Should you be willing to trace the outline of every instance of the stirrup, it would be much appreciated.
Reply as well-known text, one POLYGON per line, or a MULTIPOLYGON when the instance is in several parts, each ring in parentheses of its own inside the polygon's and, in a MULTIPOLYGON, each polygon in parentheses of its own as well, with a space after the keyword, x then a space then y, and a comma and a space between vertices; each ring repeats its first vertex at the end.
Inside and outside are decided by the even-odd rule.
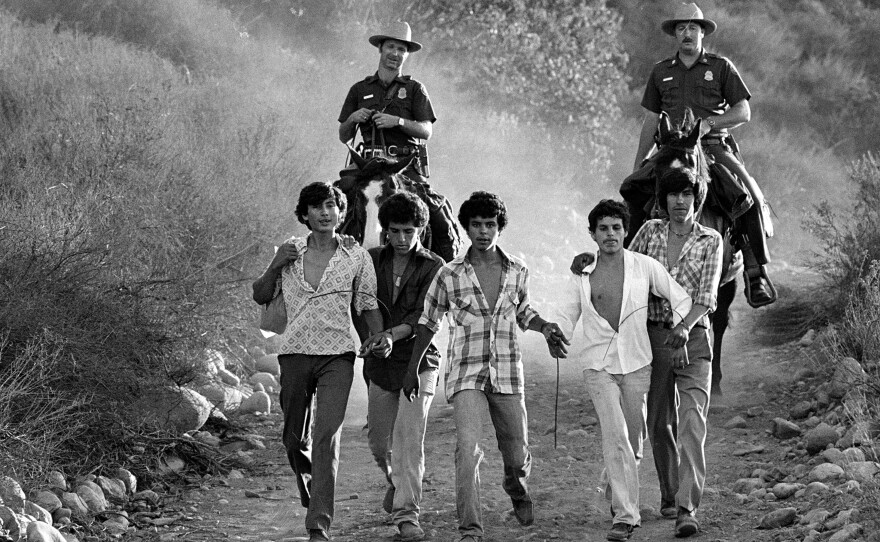
POLYGON ((747 301, 751 307, 756 308, 772 304, 778 299, 778 294, 776 289, 769 277, 765 271, 764 266, 760 266, 758 278, 763 278, 766 283, 769 296, 768 300, 757 302, 753 299, 751 287, 752 277, 749 276, 748 269, 744 270, 744 278, 745 286, 744 290, 747 301))

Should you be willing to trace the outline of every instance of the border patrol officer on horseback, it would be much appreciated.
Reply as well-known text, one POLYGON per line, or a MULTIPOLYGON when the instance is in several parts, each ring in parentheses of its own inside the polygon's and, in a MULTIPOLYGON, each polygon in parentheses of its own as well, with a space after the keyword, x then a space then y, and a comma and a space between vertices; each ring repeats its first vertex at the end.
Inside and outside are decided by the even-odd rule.
POLYGON ((423 84, 402 73, 403 64, 410 54, 420 50, 423 45, 412 40, 411 29, 408 23, 398 22, 391 25, 383 32, 369 37, 369 43, 379 49, 379 65, 376 73, 356 83, 350 88, 339 116, 339 139, 344 143, 353 141, 359 128, 363 139, 362 157, 381 156, 413 161, 402 173, 414 181, 416 190, 429 207, 431 233, 435 241, 430 248, 449 262, 460 247, 460 237, 450 210, 444 214, 445 198, 431 189, 426 179, 429 175, 426 141, 431 137, 433 125, 436 119, 431 101, 423 84))
POLYGON ((776 293, 766 273, 765 265, 770 261, 765 234, 765 225, 769 227, 769 218, 764 215, 765 201, 762 191, 745 168, 737 146, 729 131, 749 121, 751 113, 748 101, 751 95, 732 62, 726 58, 707 52, 702 46, 702 39, 716 30, 716 23, 704 17, 702 11, 693 3, 682 3, 672 19, 665 20, 661 25, 663 31, 676 39, 678 46, 677 55, 656 63, 648 80, 641 104, 647 111, 642 128, 636 157, 635 170, 639 168, 652 146, 660 112, 667 112, 674 124, 683 118, 685 108, 690 108, 696 116, 704 118, 701 142, 706 153, 737 176, 751 195, 754 204, 737 222, 739 233, 735 242, 742 250, 745 261, 746 291, 749 303, 756 307, 772 303, 776 298, 776 293))

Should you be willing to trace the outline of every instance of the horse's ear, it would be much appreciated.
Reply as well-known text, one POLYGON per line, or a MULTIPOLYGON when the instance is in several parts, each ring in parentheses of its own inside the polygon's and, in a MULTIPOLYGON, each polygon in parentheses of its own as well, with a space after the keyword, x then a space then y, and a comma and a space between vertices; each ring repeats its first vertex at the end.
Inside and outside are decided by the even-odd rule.
POLYGON ((685 140, 685 146, 691 148, 696 146, 699 142, 702 120, 702 118, 698 118, 694 126, 685 140))
POLYGON ((416 155, 414 154, 407 159, 401 159, 395 164, 388 166, 387 171, 392 174, 401 172, 409 166, 414 159, 416 155))
POLYGON ((659 128, 660 141, 666 141, 672 129, 668 114, 664 110, 660 115, 658 130, 659 128))
POLYGON ((363 170, 363 169, 367 162, 363 157, 359 155, 355 149, 350 145, 346 144, 353 162, 357 165, 358 169, 363 170))

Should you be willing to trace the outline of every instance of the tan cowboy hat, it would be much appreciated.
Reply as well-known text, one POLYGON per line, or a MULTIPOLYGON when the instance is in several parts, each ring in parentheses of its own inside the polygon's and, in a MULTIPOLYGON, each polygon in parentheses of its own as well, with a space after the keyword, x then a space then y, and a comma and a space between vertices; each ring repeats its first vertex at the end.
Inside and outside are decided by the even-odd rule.
POLYGON ((672 19, 664 21, 661 25, 661 29, 668 35, 675 36, 675 29, 676 25, 682 22, 694 22, 702 26, 706 36, 716 31, 717 25, 714 21, 704 18, 703 13, 695 3, 681 3, 677 9, 672 19))
POLYGON ((422 46, 420 43, 412 41, 411 29, 408 23, 399 21, 389 25, 384 29, 384 33, 374 35, 369 38, 369 43, 378 48, 386 39, 392 39, 406 43, 410 53, 420 50, 422 46))

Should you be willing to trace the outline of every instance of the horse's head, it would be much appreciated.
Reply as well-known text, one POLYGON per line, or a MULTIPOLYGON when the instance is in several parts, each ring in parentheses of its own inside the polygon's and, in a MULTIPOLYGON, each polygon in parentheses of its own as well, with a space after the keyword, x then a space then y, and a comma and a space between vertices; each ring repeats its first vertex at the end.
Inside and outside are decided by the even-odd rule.
POLYGON ((349 146, 352 162, 351 166, 341 171, 338 185, 342 187, 348 198, 349 210, 340 231, 354 237, 367 248, 378 245, 378 233, 374 234, 373 230, 379 231, 377 212, 382 203, 397 191, 404 190, 413 182, 401 173, 411 162, 414 156, 401 160, 379 156, 367 159, 362 157, 349 146))
POLYGON ((700 142, 700 135, 702 119, 694 120, 693 113, 687 108, 684 117, 679 125, 673 127, 666 112, 661 112, 656 142, 658 146, 658 151, 655 158, 655 171, 658 178, 669 169, 687 167, 695 170, 705 182, 709 182, 708 164, 700 142))

